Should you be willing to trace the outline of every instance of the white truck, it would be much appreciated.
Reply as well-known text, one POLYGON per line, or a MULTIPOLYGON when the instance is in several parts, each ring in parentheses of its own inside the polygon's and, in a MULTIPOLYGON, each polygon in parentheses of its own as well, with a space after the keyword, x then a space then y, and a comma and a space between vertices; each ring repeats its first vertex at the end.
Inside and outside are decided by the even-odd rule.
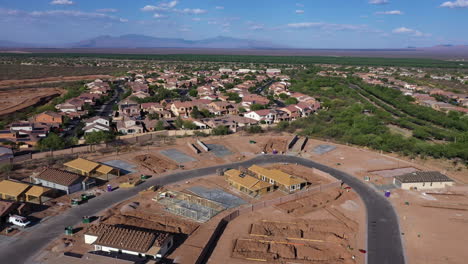
POLYGON ((17 226, 23 227, 27 227, 31 222, 27 220, 27 218, 20 216, 16 215, 12 215, 8 218, 7 222, 17 226))

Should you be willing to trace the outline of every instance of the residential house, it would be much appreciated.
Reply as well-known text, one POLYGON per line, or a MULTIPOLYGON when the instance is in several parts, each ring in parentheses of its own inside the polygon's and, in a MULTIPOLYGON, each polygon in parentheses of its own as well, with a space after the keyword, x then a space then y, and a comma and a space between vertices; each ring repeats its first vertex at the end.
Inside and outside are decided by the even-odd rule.
POLYGON ((262 195, 274 190, 274 186, 273 185, 259 179, 251 176, 238 170, 232 169, 225 172, 224 171, 224 175, 228 184, 236 189, 249 195, 254 197, 262 195))
POLYGON ((445 175, 435 171, 418 171, 394 177, 394 181, 395 185, 402 189, 408 190, 413 189, 424 190, 442 188, 453 185, 454 181, 445 175))
POLYGON ((266 72, 267 75, 270 76, 274 76, 279 75, 281 74, 281 70, 279 69, 267 69, 266 72))
POLYGON ((92 225, 84 232, 84 240, 86 244, 94 245, 94 250, 112 253, 127 254, 146 258, 159 259, 165 256, 173 245, 173 236, 168 233, 157 231, 150 232, 135 228, 109 225, 101 223, 96 225, 92 225))
POLYGON ((89 180, 82 176, 75 173, 70 172, 51 168, 48 168, 37 174, 33 174, 31 177, 34 183, 57 190, 66 192, 67 194, 71 194, 79 191, 88 189, 92 184, 93 186, 93 181, 89 180))
POLYGON ((307 185, 307 181, 301 178, 296 177, 283 172, 277 169, 269 169, 261 167, 257 165, 254 165, 248 168, 248 172, 262 181, 267 182, 275 186, 281 190, 289 193, 301 190, 303 188, 307 185))
POLYGON ((49 124, 52 126, 56 127, 60 126, 63 122, 63 116, 55 112, 50 111, 46 111, 35 116, 34 118, 34 122, 40 123, 44 123, 49 124))
POLYGON ((263 123, 269 124, 273 124, 276 118, 277 113, 275 110, 267 109, 263 109, 261 110, 248 112, 244 114, 245 117, 250 118, 263 123))
POLYGON ((143 128, 140 123, 135 120, 128 118, 124 118, 121 120, 117 121, 117 130, 118 132, 126 135, 129 134, 135 134, 144 133, 143 128))
POLYGON ((85 125, 85 127, 83 129, 84 132, 87 133, 102 131, 110 131, 110 123, 108 119, 104 117, 96 116, 97 117, 93 117, 84 121, 85 125))
POLYGON ((3 164, 10 164, 10 163, 14 156, 12 149, 7 147, 0 146, 0 165, 3 164))
POLYGON ((140 116, 140 109, 141 111, 140 104, 130 99, 125 99, 118 104, 118 110, 121 116, 127 116, 129 117, 140 116))

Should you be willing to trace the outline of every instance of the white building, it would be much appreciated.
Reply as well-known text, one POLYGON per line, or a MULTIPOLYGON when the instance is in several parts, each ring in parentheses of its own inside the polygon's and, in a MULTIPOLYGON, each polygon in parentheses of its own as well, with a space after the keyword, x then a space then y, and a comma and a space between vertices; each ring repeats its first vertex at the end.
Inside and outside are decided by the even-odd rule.
POLYGON ((151 232, 143 231, 131 228, 126 228, 103 224, 96 225, 91 225, 85 233, 84 236, 85 243, 94 245, 95 251, 102 251, 110 253, 117 253, 133 255, 145 258, 151 258, 158 259, 163 257, 173 245, 173 236, 167 233, 161 232, 151 232))
POLYGON ((263 121, 268 124, 272 124, 276 118, 276 111, 268 109, 262 109, 264 110, 252 111, 245 114, 244 113, 244 117, 250 118, 260 122, 263 121))
POLYGON ((35 184, 38 184, 47 187, 66 192, 67 194, 71 194, 80 191, 84 189, 85 191, 89 187, 95 183, 93 179, 85 180, 85 177, 71 172, 55 169, 48 168, 38 174, 31 177, 35 184))
POLYGON ((110 123, 108 119, 103 117, 95 116, 97 117, 95 117, 85 120, 85 126, 83 129, 85 133, 89 133, 101 131, 110 131, 110 123))
POLYGON ((394 177, 394 184, 402 189, 409 190, 414 189, 418 190, 422 190, 442 188, 453 185, 454 181, 445 175, 444 175, 439 172, 433 171, 418 171, 394 177))

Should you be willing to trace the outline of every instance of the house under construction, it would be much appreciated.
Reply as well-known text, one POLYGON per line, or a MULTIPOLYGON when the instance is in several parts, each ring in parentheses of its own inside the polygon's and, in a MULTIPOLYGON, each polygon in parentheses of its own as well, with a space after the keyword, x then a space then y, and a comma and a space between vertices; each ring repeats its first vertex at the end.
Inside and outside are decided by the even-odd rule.
POLYGON ((224 206, 219 203, 203 198, 193 195, 181 192, 175 191, 166 191, 164 192, 160 192, 153 200, 159 203, 164 205, 166 210, 170 212, 193 220, 201 223, 205 222, 209 220, 220 212, 226 209, 224 206))
POLYGON ((236 169, 232 169, 225 172, 224 173, 226 180, 229 184, 231 186, 242 192, 243 192, 253 197, 263 195, 269 192, 274 190, 274 186, 257 178, 251 176, 236 169))

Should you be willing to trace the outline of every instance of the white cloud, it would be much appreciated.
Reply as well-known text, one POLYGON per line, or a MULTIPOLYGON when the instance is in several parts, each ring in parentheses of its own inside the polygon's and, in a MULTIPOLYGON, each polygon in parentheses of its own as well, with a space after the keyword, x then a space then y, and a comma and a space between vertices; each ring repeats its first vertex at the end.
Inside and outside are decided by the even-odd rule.
POLYGON ((172 1, 168 2, 162 2, 157 5, 147 5, 140 10, 150 12, 153 11, 167 11, 177 6, 178 2, 179 1, 172 1))
POLYGON ((166 18, 169 16, 161 14, 160 13, 156 13, 152 16, 155 18, 161 19, 166 18))
POLYGON ((113 8, 106 8, 102 9, 98 9, 95 11, 102 13, 113 13, 118 12, 118 10, 113 8))
POLYGON ((403 15, 404 13, 402 11, 398 10, 392 10, 390 11, 383 11, 377 12, 374 14, 381 15, 403 15))
POLYGON ((360 25, 342 24, 338 24, 319 22, 303 22, 299 23, 291 23, 286 25, 287 28, 296 29, 304 29, 315 28, 333 31, 354 30, 364 30, 368 27, 365 25, 360 25))
POLYGON ((219 10, 223 10, 224 8, 224 6, 216 6, 215 9, 219 10))
POLYGON ((296 10, 295 13, 298 14, 304 14, 305 11, 303 10, 296 10))
POLYGON ((179 9, 174 9, 174 11, 183 14, 188 14, 197 15, 207 13, 207 10, 202 9, 198 8, 190 9, 192 8, 184 8, 186 9, 177 10, 179 9))
POLYGON ((128 19, 118 17, 106 14, 99 13, 87 12, 68 10, 49 10, 47 11, 34 11, 29 13, 25 12, 21 15, 28 16, 30 16, 35 18, 48 17, 62 17, 60 16, 73 17, 83 19, 104 19, 122 22, 123 23, 128 22, 128 19))
POLYGON ((430 34, 426 34, 420 31, 413 29, 405 27, 399 27, 401 28, 397 28, 392 31, 395 34, 401 34, 410 35, 416 37, 425 37, 430 36, 430 34))
POLYGON ((390 2, 387 0, 369 0, 369 4, 378 5, 388 4, 390 2))
POLYGON ((74 3, 73 1, 67 0, 54 0, 49 3, 52 5, 73 5, 74 3))
POLYGON ((468 8, 468 0, 457 0, 455 1, 448 1, 441 4, 440 7, 453 8, 468 8))

